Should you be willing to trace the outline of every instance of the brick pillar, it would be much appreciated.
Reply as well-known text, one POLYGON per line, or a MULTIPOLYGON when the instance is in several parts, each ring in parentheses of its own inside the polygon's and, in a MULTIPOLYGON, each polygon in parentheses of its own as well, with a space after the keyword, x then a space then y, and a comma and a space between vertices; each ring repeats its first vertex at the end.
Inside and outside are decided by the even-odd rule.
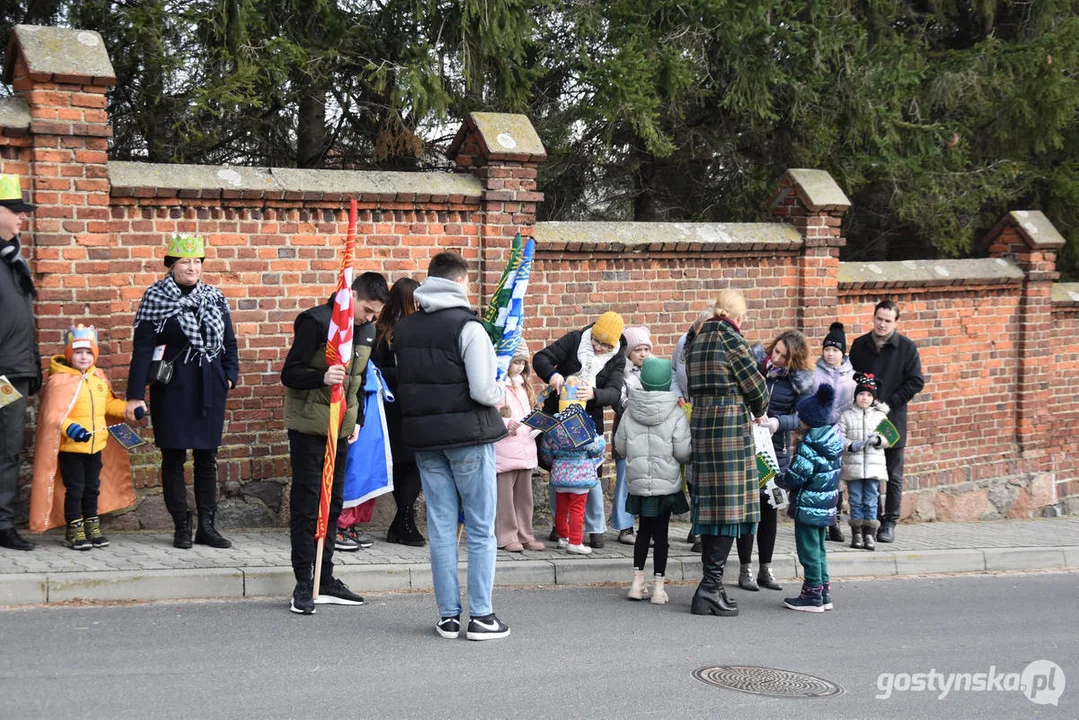
POLYGON ((846 242, 841 233, 842 218, 851 203, 827 171, 807 169, 790 169, 783 175, 771 209, 772 214, 778 221, 790 224, 799 230, 803 238, 803 249, 798 261, 798 282, 799 292, 798 319, 799 327, 815 342, 815 338, 823 338, 829 325, 837 318, 839 250, 846 242))
POLYGON ((476 112, 469 115, 449 149, 447 154, 456 164, 457 171, 470 173, 482 183, 483 190, 479 256, 480 282, 477 287, 480 308, 488 302, 508 259, 508 252, 515 234, 531 235, 536 221, 536 207, 543 197, 537 190, 538 165, 548 157, 541 141, 527 117, 522 115, 476 112))
MULTIPOLYGON (((32 202, 38 206, 25 233, 40 294, 35 308, 43 357, 61 351, 62 330, 74 321, 98 326, 102 351, 101 367, 113 365, 111 350, 112 307, 121 280, 110 273, 111 239, 107 232, 110 209, 107 145, 111 132, 106 111, 106 89, 115 83, 115 75, 99 33, 59 28, 18 25, 14 31, 5 57, 3 78, 29 110, 28 184, 32 202)), ((126 366, 122 359, 115 359, 116 364, 126 366)))
POLYGON ((1055 267, 1056 252, 1065 245, 1065 240, 1041 211, 1013 211, 1004 217, 986 238, 990 256, 1014 261, 1025 273, 1019 313, 1019 362, 1017 384, 1016 442, 1023 457, 1030 458, 1047 454, 1052 433, 1062 431, 1052 423, 1053 393, 1049 387, 1053 369, 1047 359, 1053 356, 1052 285, 1059 277, 1055 267))

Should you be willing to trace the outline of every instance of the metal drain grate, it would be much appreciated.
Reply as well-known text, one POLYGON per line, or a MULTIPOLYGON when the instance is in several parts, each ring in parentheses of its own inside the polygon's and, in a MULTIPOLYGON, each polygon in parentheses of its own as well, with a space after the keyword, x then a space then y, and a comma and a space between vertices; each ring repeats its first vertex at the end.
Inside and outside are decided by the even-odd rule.
POLYGON ((700 668, 692 673, 694 677, 709 685, 757 695, 782 698, 814 698, 833 697, 843 694, 843 688, 832 682, 810 675, 780 669, 749 666, 716 666, 700 668))

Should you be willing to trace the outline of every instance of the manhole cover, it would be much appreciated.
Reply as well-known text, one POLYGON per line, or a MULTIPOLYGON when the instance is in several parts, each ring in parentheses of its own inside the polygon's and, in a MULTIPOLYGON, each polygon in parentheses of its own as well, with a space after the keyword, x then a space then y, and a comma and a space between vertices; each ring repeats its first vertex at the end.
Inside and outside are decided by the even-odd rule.
POLYGON ((701 668, 693 672, 693 676, 706 684, 747 693, 772 697, 791 698, 816 698, 837 696, 845 692, 839 685, 811 675, 773 668, 746 666, 716 666, 701 668))

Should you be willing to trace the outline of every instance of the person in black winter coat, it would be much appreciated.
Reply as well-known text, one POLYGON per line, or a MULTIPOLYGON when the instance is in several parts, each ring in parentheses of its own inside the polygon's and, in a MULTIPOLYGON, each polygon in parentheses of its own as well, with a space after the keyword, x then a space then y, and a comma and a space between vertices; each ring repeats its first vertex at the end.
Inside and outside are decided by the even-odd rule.
POLYGON ((136 408, 145 408, 146 385, 150 385, 150 412, 155 442, 162 452, 161 481, 165 505, 175 522, 174 547, 185 549, 192 547, 192 515, 189 511, 184 480, 184 467, 188 449, 192 450, 194 465, 194 491, 199 522, 194 542, 220 548, 231 547, 231 542, 219 534, 214 525, 217 500, 217 451, 221 443, 228 392, 238 383, 238 350, 227 302, 221 291, 200 281, 204 258, 204 240, 199 236, 179 235, 170 238, 164 262, 168 275, 147 289, 137 310, 126 394, 128 420, 134 421, 136 408), (158 372, 161 362, 172 364, 172 373, 167 382, 158 372))
POLYGON ((22 397, 0 408, 0 547, 28 551, 35 547, 34 543, 21 537, 14 527, 14 502, 17 496, 19 460, 25 432, 28 397, 37 393, 42 383, 41 361, 34 320, 32 303, 36 294, 29 266, 21 254, 20 229, 27 216, 36 207, 23 201, 19 177, 14 175, 0 175, 0 308, 0 373, 22 397))
MULTIPOLYGON (((790 436, 800 425, 796 410, 797 403, 812 394, 814 376, 806 338, 801 332, 792 329, 783 332, 765 348, 757 344, 751 349, 769 389, 769 402, 767 414, 757 422, 767 426, 772 434, 772 441, 781 474, 787 470, 790 460, 790 436)), ((782 590, 775 578, 771 566, 777 531, 777 510, 769 503, 767 494, 762 491, 759 495, 760 505, 760 518, 756 538, 760 567, 755 583, 751 571, 751 561, 754 535, 744 535, 738 538, 737 547, 741 566, 738 584, 743 590, 758 591, 760 586, 775 590, 782 590)))
POLYGON ((878 398, 891 408, 888 416, 900 434, 900 440, 885 451, 888 474, 885 504, 877 537, 878 542, 893 543, 895 529, 901 510, 903 480, 904 450, 908 439, 907 422, 907 404, 925 385, 918 349, 913 341, 897 332, 897 324, 900 314, 899 307, 892 300, 884 300, 875 305, 872 331, 856 339, 851 345, 850 360, 855 372, 872 373, 879 385, 878 398))
MULTIPOLYGON (((546 400, 542 411, 551 416, 558 412, 558 392, 566 378, 576 375, 580 377, 587 389, 585 409, 591 417, 599 435, 604 433, 604 408, 616 406, 621 399, 626 359, 626 341, 622 334, 624 324, 621 316, 613 312, 606 312, 595 323, 580 330, 571 331, 533 356, 533 368, 540 379, 549 384, 554 392, 546 400)), ((604 544, 603 537, 606 527, 602 487, 598 484, 589 491, 585 520, 585 532, 589 534, 591 548, 601 548, 604 544)), ((557 534, 553 530, 550 539, 557 542, 557 534)), ((550 501, 553 516, 554 497, 550 501)))

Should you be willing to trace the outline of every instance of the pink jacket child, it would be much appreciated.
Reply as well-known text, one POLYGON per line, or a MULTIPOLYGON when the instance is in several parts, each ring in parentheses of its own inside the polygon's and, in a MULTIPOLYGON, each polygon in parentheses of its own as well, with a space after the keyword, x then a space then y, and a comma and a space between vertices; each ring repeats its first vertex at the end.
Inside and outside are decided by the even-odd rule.
POLYGON ((544 544, 535 539, 533 528, 533 510, 532 475, 538 464, 535 436, 540 432, 520 422, 532 409, 536 394, 529 383, 529 353, 522 339, 508 368, 504 403, 499 409, 507 428, 509 435, 496 443, 497 501, 495 527, 496 543, 499 548, 512 552, 525 550, 544 550, 544 544))

